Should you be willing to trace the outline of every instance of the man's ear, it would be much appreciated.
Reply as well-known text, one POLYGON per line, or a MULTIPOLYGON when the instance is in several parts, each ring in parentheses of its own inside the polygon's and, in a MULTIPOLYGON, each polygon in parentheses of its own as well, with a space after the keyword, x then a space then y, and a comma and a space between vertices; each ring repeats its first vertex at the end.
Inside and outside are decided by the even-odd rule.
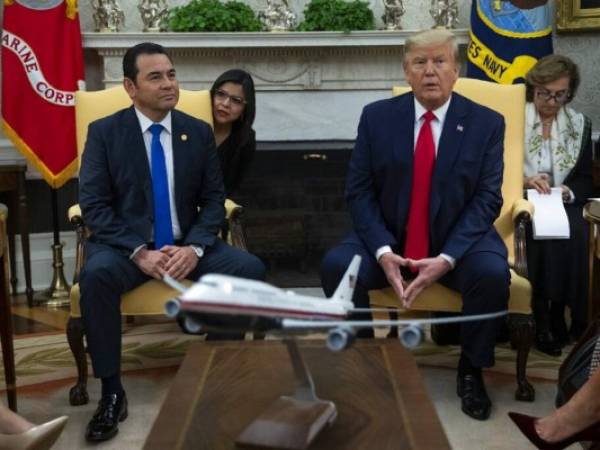
POLYGON ((136 86, 134 81, 129 78, 125 77, 123 80, 123 86, 126 91, 131 99, 134 99, 136 91, 136 86))

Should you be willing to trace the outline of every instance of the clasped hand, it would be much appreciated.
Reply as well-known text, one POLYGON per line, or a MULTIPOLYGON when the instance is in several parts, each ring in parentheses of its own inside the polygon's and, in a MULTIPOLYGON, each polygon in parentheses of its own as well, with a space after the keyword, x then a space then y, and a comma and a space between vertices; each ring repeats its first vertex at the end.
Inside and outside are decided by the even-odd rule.
POLYGON ((450 263, 442 257, 426 258, 419 260, 415 260, 402 257, 393 253, 385 253, 379 258, 379 263, 386 275, 388 281, 402 302, 402 306, 409 309, 421 291, 435 282, 451 269, 450 263), (418 275, 412 281, 408 282, 404 279, 401 273, 401 267, 406 267, 418 269, 418 275))
POLYGON ((195 251, 189 246, 181 246, 165 245, 159 250, 140 249, 133 258, 133 262, 138 266, 142 272, 156 279, 161 280, 165 274, 166 274, 179 281, 184 279, 196 266, 198 262, 198 257, 195 251))

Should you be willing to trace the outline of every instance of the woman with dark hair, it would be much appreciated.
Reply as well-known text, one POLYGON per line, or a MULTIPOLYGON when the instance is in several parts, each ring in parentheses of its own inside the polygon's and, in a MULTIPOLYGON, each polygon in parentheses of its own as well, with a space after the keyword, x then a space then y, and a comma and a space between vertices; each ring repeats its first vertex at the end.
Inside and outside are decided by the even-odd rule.
POLYGON ((540 193, 549 194, 552 187, 560 187, 570 226, 570 239, 534 240, 530 227, 527 237, 527 251, 529 278, 532 284, 532 307, 536 322, 536 333, 535 344, 538 350, 553 356, 559 356, 570 335, 576 340, 585 329, 587 321, 587 243, 588 229, 582 215, 582 206, 593 193, 591 123, 589 119, 567 105, 574 97, 580 81, 578 68, 569 58, 559 55, 549 55, 539 60, 526 76, 527 97, 525 134, 524 189, 534 189, 540 193), (565 322, 565 306, 570 307, 571 327, 569 331, 565 322))
POLYGON ((246 172, 253 157, 256 148, 255 133, 252 127, 255 116, 255 91, 252 77, 245 71, 238 69, 233 69, 227 71, 217 78, 211 89, 215 137, 223 174, 225 189, 227 196, 239 188, 242 179, 246 172))

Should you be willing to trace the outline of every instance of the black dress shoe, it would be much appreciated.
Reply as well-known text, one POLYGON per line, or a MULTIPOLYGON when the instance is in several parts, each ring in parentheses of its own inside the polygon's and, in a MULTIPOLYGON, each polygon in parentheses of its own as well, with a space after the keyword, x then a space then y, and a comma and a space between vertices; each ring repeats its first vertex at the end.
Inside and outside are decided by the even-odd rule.
POLYGON ((556 339, 554 337, 550 331, 544 331, 536 334, 535 341, 535 348, 539 351, 543 353, 547 354, 551 356, 560 356, 562 353, 562 347, 560 342, 556 339))
POLYGON ((457 394, 462 400, 462 411, 467 415, 478 420, 485 420, 489 418, 491 409, 491 402, 487 394, 481 374, 473 373, 466 373, 457 375, 457 394))
POLYGON ((86 439, 89 441, 102 441, 107 440, 115 436, 118 431, 118 423, 123 421, 128 417, 127 404, 127 400, 125 392, 121 394, 113 394, 102 396, 99 402, 98 407, 92 419, 88 424, 86 431, 86 439))

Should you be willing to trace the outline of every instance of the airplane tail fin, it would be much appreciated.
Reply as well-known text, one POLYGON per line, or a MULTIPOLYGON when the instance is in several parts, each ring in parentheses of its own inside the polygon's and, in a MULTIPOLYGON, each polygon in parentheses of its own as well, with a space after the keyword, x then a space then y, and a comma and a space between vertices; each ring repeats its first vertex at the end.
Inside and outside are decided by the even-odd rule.
POLYGON ((361 261, 361 255, 355 255, 352 260, 331 299, 352 305, 352 298, 357 279, 359 269, 361 261))

